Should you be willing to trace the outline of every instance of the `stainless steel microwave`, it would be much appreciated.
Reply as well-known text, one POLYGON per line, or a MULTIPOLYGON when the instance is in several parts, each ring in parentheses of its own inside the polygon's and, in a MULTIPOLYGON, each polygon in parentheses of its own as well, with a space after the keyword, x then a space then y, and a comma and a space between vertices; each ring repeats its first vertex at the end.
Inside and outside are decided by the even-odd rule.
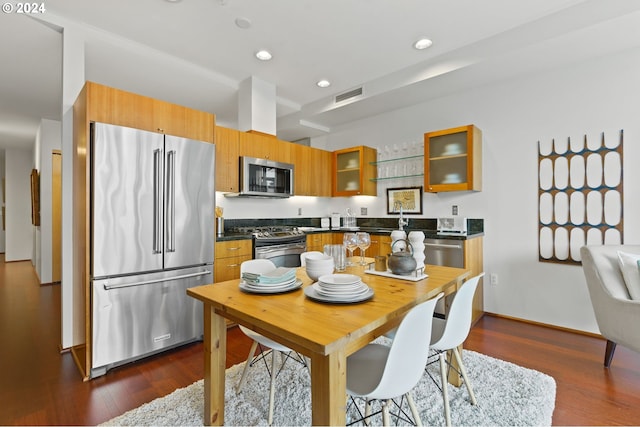
POLYGON ((294 165, 288 163, 278 162, 266 159, 245 156, 241 156, 239 166, 239 181, 240 193, 227 193, 226 197, 253 197, 286 198, 294 195, 294 165))

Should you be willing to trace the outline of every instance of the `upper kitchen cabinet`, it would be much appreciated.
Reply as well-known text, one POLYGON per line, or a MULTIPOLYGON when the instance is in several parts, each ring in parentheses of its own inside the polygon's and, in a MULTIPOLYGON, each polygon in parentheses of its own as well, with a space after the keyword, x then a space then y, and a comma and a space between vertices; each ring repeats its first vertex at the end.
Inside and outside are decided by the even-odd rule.
POLYGON ((332 154, 331 152, 294 143, 291 146, 291 159, 295 166, 294 175, 294 194, 305 196, 331 197, 331 176, 326 171, 331 171, 332 154))
POLYGON ((86 109, 87 116, 92 121, 128 127, 213 143, 214 137, 215 115, 128 92, 90 82, 85 85, 87 102, 86 109))
POLYGON ((247 132, 240 132, 239 145, 239 152, 244 156, 266 159, 287 163, 291 163, 291 143, 284 141, 278 140, 275 136, 252 131, 247 132))
POLYGON ((234 129, 217 126, 215 128, 216 160, 216 181, 215 183, 216 191, 227 192, 239 192, 239 144, 240 132, 234 129))
POLYGON ((377 195, 377 183, 371 180, 376 178, 376 166, 373 164, 376 160, 377 154, 376 149, 364 146, 360 146, 339 150, 333 152, 333 183, 332 196, 377 195))
POLYGON ((465 191, 465 190, 482 191, 482 131, 473 125, 468 125, 449 129, 424 133, 424 187, 426 192, 465 191))

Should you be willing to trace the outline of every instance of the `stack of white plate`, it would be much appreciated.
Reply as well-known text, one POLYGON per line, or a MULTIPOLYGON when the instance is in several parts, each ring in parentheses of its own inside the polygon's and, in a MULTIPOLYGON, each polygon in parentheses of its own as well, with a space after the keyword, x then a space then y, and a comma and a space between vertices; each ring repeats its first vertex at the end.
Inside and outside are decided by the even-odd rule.
POLYGON ((261 273, 252 273, 246 272, 242 274, 242 279, 239 286, 241 290, 252 293, 276 293, 287 292, 298 288, 302 285, 302 281, 296 278, 295 268, 278 267, 272 271, 261 273))
POLYGON ((347 303, 358 302, 370 299, 373 295, 373 290, 361 281, 360 277, 355 275, 338 273, 321 276, 318 281, 305 289, 305 294, 310 298, 324 302, 347 303))

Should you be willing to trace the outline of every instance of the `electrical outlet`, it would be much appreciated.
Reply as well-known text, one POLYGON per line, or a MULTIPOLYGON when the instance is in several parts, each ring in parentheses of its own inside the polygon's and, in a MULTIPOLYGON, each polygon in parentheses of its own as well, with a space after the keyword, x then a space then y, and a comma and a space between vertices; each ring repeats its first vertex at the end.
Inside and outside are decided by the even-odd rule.
POLYGON ((495 286, 496 285, 498 284, 498 275, 495 273, 494 273, 490 275, 490 279, 491 285, 495 286))
POLYGON ((365 207, 361 207, 360 211, 363 216, 367 215, 367 213, 368 209, 365 207))
POLYGON ((301 216, 302 214, 302 208, 298 208, 298 215, 301 216))
POLYGON ((453 205, 452 208, 452 215, 456 216, 457 214, 458 216, 458 207, 457 205, 453 205))

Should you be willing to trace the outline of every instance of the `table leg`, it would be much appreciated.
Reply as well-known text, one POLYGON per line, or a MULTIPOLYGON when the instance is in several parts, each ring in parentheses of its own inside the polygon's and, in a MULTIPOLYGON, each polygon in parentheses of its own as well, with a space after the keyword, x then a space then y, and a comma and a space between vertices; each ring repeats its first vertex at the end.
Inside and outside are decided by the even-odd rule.
POLYGON ((312 408, 312 425, 345 425, 346 417, 346 357, 344 351, 339 351, 326 355, 313 355, 311 358, 311 386, 312 408))
POLYGON ((224 425, 224 403, 225 381, 226 349, 226 323, 224 318, 216 314, 213 308, 210 304, 204 304, 204 358, 205 362, 204 383, 204 425, 224 425))

